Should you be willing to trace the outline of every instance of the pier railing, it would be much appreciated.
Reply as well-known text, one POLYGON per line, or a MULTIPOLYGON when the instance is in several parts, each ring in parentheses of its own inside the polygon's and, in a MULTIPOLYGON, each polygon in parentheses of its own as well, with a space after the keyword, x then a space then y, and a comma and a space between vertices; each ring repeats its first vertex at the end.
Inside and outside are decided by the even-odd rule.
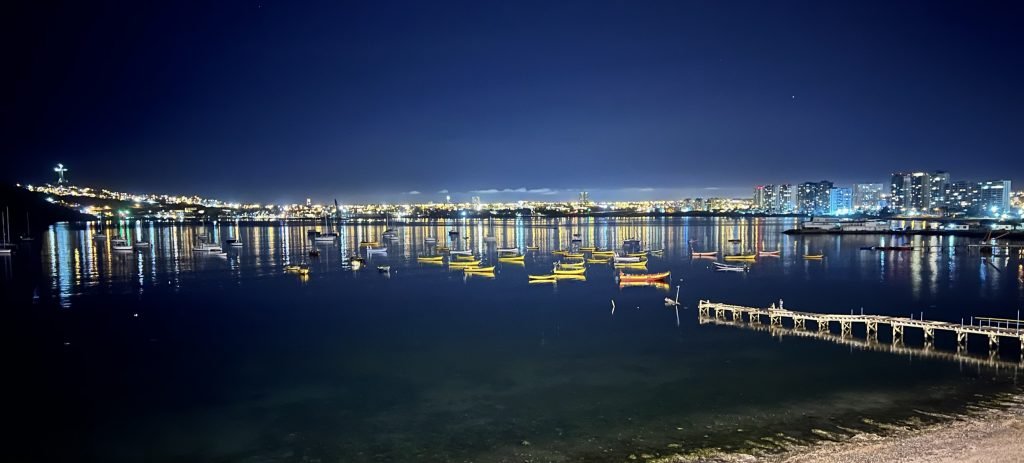
POLYGON ((864 325, 867 341, 878 343, 879 326, 885 326, 889 328, 893 345, 903 346, 904 333, 906 329, 919 329, 923 332, 926 349, 933 345, 936 331, 943 331, 955 334, 958 352, 965 352, 969 336, 980 336, 987 339, 990 351, 997 351, 1002 340, 1016 340, 1019 344, 1024 359, 1024 333, 1018 320, 983 317, 972 319, 979 324, 967 324, 879 315, 851 314, 828 314, 794 311, 776 307, 758 308, 733 305, 701 300, 698 306, 699 318, 762 325, 766 319, 769 327, 783 328, 783 320, 790 320, 793 332, 809 332, 809 321, 820 335, 832 335, 832 325, 839 326, 839 338, 853 338, 853 325, 864 325))

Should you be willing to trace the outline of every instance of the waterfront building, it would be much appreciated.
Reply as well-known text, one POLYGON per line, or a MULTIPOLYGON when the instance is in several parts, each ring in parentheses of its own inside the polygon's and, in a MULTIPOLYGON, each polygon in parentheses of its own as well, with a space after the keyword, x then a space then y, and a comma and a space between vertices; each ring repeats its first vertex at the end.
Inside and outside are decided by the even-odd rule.
POLYGON ((877 212, 882 208, 884 200, 883 197, 884 185, 880 183, 864 183, 860 184, 855 184, 853 188, 852 208, 856 211, 861 212, 877 212))
POLYGON ((980 182, 979 187, 979 207, 982 215, 993 216, 997 216, 1011 212, 1010 202, 1011 184, 1011 180, 996 180, 980 182))
POLYGON ((754 209, 760 212, 774 214, 793 213, 793 189, 791 184, 776 184, 774 185, 759 185, 754 188, 754 209))
POLYGON ((979 213, 980 193, 980 184, 977 182, 965 181, 956 181, 948 184, 946 189, 945 200, 946 215, 973 215, 979 213))
POLYGON ((925 172, 916 172, 908 173, 902 172, 892 173, 890 187, 890 207, 898 214, 938 214, 946 202, 945 197, 946 189, 949 182, 949 173, 944 171, 936 171, 931 173, 925 172))
POLYGON ((799 185, 797 189, 797 194, 796 205, 799 212, 803 214, 816 215, 828 214, 829 210, 831 190, 835 184, 824 179, 820 182, 806 182, 799 185))
POLYGON ((852 198, 853 197, 851 188, 841 187, 834 187, 830 189, 829 196, 829 208, 828 213, 831 215, 845 215, 850 214, 853 210, 852 198))

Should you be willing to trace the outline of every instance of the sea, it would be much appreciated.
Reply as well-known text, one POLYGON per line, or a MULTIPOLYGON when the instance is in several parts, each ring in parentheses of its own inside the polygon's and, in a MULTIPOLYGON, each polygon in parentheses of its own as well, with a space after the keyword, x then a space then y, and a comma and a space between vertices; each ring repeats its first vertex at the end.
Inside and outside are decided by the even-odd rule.
POLYGON ((0 287, 8 344, 4 381, 9 387, 7 452, 12 461, 195 462, 405 462, 640 461, 719 452, 767 455, 822 441, 924 425, 1000 406, 1001 397, 1020 393, 1021 347, 1010 337, 993 351, 985 338, 972 338, 959 350, 952 334, 939 332, 932 343, 910 327, 897 345, 885 326, 874 340, 858 325, 848 336, 769 323, 734 322, 700 315, 701 301, 829 314, 874 314, 971 324, 986 316, 1016 321, 1024 304, 1024 260, 1020 248, 997 245, 991 255, 979 253, 978 238, 870 235, 786 235, 797 224, 794 218, 527 218, 336 223, 236 222, 185 223, 134 221, 51 225, 38 240, 21 244, 15 256, 0 257, 0 287), (546 275, 567 258, 552 252, 592 247, 621 253, 649 251, 645 268, 615 268, 611 264, 585 261, 583 277, 531 283, 529 275, 546 275), (494 273, 467 274, 441 248, 470 251, 494 273), (746 271, 715 271, 725 256, 760 252, 780 252, 738 262, 746 271), (619 282, 620 273, 672 273, 658 283, 634 285, 619 282), (222 244, 231 238, 241 242, 220 252, 194 251, 198 241, 222 244), (120 252, 110 245, 116 235, 151 245, 120 252), (862 247, 909 244, 913 251, 876 251, 862 247), (525 255, 521 262, 498 259, 498 248, 525 255), (338 233, 334 241, 314 242, 315 233, 338 233), (715 258, 693 258, 691 252, 718 252, 715 258))

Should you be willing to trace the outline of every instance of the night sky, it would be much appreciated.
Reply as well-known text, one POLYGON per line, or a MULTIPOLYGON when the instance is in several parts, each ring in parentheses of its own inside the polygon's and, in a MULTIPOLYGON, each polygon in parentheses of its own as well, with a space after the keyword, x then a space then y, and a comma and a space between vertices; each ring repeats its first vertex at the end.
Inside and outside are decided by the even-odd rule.
POLYGON ((1007 178, 1024 185, 1024 2, 861 1, 755 2, 626 1, 606 2, 293 2, 278 1, 168 2, 36 2, 4 6, 3 24, 5 95, 1 108, 5 182, 47 182, 57 161, 68 165, 71 181, 137 192, 198 193, 230 200, 289 201, 310 197, 346 202, 443 200, 442 189, 459 199, 566 199, 587 188, 595 199, 749 195, 754 184, 830 179, 839 183, 885 182, 893 170, 949 170, 954 180, 1007 178))

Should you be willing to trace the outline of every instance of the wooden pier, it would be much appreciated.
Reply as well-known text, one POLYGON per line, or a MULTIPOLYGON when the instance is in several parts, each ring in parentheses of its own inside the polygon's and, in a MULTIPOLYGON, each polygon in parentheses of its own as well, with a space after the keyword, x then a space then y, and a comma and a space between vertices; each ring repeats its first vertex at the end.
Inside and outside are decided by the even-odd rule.
POLYGON ((959 324, 947 322, 877 315, 853 314, 825 314, 793 311, 775 307, 763 308, 755 308, 718 303, 702 300, 698 304, 699 317, 733 321, 740 323, 763 324, 766 318, 769 326, 783 327, 783 321, 788 319, 791 323, 792 329, 798 331, 809 331, 808 322, 811 322, 820 334, 830 334, 832 325, 839 326, 841 338, 852 337, 853 325, 864 325, 868 340, 876 342, 880 326, 887 326, 890 331, 893 344, 902 345, 904 334, 907 329, 917 329, 922 330, 926 347, 934 342, 936 332, 943 331, 953 333, 957 342, 958 352, 966 349, 969 336, 980 336, 988 340, 989 350, 998 350, 1001 340, 1012 340, 1018 342, 1024 357, 1024 334, 1019 320, 1014 320, 991 318, 975 318, 980 324, 959 324))

